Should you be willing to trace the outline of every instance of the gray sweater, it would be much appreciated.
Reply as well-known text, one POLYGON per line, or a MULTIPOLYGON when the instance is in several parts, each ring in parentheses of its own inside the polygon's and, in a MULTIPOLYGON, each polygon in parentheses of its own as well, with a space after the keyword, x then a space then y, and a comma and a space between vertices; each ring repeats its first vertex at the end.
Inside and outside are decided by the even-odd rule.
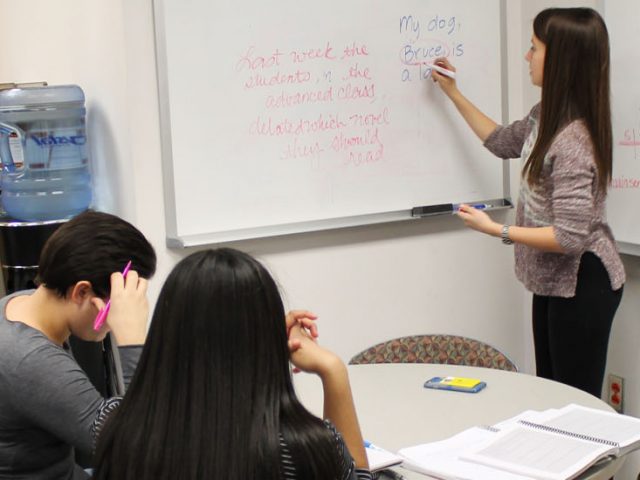
MULTIPOLYGON (((553 226, 556 239, 566 253, 547 252, 519 244, 515 244, 515 270, 517 278, 533 293, 546 296, 571 297, 575 295, 578 267, 583 253, 592 252, 601 259, 609 275, 612 290, 620 289, 625 280, 625 272, 611 230, 606 221, 605 194, 597 188, 598 175, 593 148, 589 132, 582 121, 573 121, 559 132, 553 141, 545 157, 540 184, 531 189, 526 179, 522 180, 516 215, 516 225, 526 227, 553 226)), ((529 158, 537 137, 540 108, 537 104, 524 119, 505 127, 498 126, 485 141, 485 146, 500 158, 529 158)))
MULTIPOLYGON (((6 317, 6 305, 12 296, 29 294, 33 291, 23 291, 0 299, 0 479, 13 479, 46 480, 87 478, 85 474, 74 464, 74 448, 91 454, 93 446, 92 425, 106 403, 68 351, 52 342, 41 332, 20 322, 9 321, 6 317)), ((124 378, 130 378, 139 358, 141 347, 129 347, 121 350, 124 378)))

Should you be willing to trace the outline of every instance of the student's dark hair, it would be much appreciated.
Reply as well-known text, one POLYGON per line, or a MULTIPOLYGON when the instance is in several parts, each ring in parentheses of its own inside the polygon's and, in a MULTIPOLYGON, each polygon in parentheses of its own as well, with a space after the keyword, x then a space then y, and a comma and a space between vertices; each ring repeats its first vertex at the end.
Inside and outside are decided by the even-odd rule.
POLYGON ((591 8, 551 8, 541 11, 535 18, 533 24, 534 35, 545 45, 545 52, 539 132, 536 142, 523 170, 523 174, 532 186, 539 182, 546 153, 559 131, 575 120, 582 120, 589 131, 594 150, 598 174, 598 188, 605 193, 612 176, 612 134, 610 104, 610 82, 609 78, 610 62, 608 33, 602 17, 591 8))
POLYGON ((292 384, 283 304, 275 282, 265 268, 251 256, 233 249, 199 251, 180 261, 166 280, 158 299, 147 339, 135 375, 122 403, 109 420, 100 436, 96 452, 96 479, 141 480, 190 480, 213 479, 238 480, 283 478, 280 462, 280 434, 284 438, 295 463, 298 478, 326 480, 339 478, 339 459, 335 442, 322 421, 308 412, 297 400, 292 384))
POLYGON ((66 296, 69 288, 79 281, 85 280, 90 282, 95 295, 105 298, 110 295, 110 275, 114 272, 122 270, 130 259, 132 263, 131 268, 144 278, 149 278, 154 274, 156 266, 156 256, 153 248, 143 234, 132 225, 119 217, 106 213, 94 211, 86 211, 73 218, 58 228, 46 242, 40 256, 36 283, 56 292, 60 297, 66 296))

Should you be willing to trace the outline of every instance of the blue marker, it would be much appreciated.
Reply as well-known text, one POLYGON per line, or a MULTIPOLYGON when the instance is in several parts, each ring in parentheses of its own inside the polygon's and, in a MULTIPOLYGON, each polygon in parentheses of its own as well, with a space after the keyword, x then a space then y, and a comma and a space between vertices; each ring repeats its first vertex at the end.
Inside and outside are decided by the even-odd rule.
MULTIPOLYGON (((481 210, 487 209, 492 207, 492 205, 490 204, 480 203, 476 203, 474 204, 467 204, 471 207, 481 210)), ((453 213, 456 213, 460 208, 460 204, 454 204, 453 207, 453 213)))

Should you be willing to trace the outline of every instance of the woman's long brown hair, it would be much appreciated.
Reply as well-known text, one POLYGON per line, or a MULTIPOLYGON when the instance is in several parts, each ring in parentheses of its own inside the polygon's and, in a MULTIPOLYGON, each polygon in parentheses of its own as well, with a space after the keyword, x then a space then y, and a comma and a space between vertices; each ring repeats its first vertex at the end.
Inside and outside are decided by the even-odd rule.
POLYGON ((603 20, 597 12, 588 8, 552 8, 541 11, 535 18, 533 25, 534 34, 546 47, 544 65, 540 119, 538 136, 532 151, 523 168, 523 175, 531 187, 540 182, 544 158, 557 134, 573 120, 582 120, 588 129, 593 145, 598 173, 598 188, 605 193, 612 176, 612 139, 609 72, 610 66, 608 33, 603 20))

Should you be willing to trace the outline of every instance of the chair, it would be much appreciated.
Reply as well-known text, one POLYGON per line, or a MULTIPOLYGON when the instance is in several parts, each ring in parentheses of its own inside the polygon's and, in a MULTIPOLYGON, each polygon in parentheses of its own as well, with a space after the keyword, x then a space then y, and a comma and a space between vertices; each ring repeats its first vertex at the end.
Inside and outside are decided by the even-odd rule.
POLYGON ((353 356, 348 363, 352 365, 378 363, 426 363, 476 366, 518 372, 517 367, 508 357, 493 347, 481 341, 466 337, 453 335, 429 334, 402 337, 386 341, 373 346, 353 356))
MULTIPOLYGON (((71 335, 69 341, 72 354, 80 367, 85 373, 98 392, 104 397, 120 396, 124 395, 124 383, 118 348, 112 338, 112 334, 108 333, 102 342, 85 341, 71 335)), ((76 464, 84 468, 92 466, 92 456, 76 449, 75 454, 76 464)))

